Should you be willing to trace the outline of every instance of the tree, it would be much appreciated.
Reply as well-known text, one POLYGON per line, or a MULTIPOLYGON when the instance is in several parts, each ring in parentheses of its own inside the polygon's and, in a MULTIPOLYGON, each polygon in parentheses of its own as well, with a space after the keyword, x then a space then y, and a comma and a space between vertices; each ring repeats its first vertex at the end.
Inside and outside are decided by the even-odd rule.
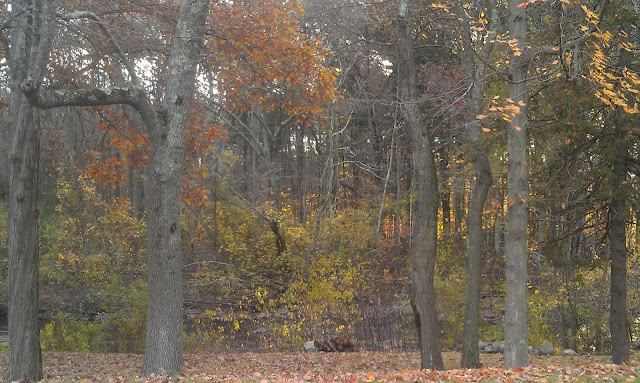
POLYGON ((633 69, 633 62, 638 59, 634 54, 633 46, 637 44, 640 37, 635 29, 627 26, 638 22, 638 10, 634 4, 624 0, 614 14, 614 28, 619 30, 615 35, 601 26, 607 3, 603 6, 599 15, 583 7, 589 24, 588 35, 592 38, 593 56, 589 75, 592 82, 596 85, 595 94, 611 112, 605 120, 613 126, 611 146, 612 150, 603 151, 604 166, 608 171, 608 194, 607 215, 611 278, 610 285, 610 309, 609 324, 611 339, 612 363, 621 364, 629 361, 629 326, 627 304, 627 272, 628 268, 627 229, 630 213, 628 201, 632 194, 629 183, 629 175, 633 161, 630 153, 635 145, 631 116, 640 113, 638 106, 640 99, 637 88, 640 84, 640 78, 633 69))
MULTIPOLYGON (((186 129, 190 119, 193 94, 195 89, 196 71, 199 60, 209 6, 209 0, 184 0, 181 5, 170 53, 163 99, 157 106, 153 104, 137 77, 133 66, 114 39, 110 40, 127 69, 134 86, 72 90, 54 90, 43 86, 41 76, 30 76, 21 84, 21 88, 34 106, 43 109, 48 109, 66 106, 89 106, 123 104, 130 105, 138 111, 149 133, 150 147, 147 190, 148 228, 148 254, 149 306, 143 374, 178 375, 182 370, 183 298, 180 218, 181 196, 181 178, 184 160, 186 129)), ((94 14, 80 12, 72 16, 93 19, 98 19, 94 14)))
POLYGON ((398 5, 397 22, 397 34, 398 100, 404 121, 410 134, 413 154, 414 173, 417 195, 411 247, 411 256, 412 304, 421 352, 421 369, 444 369, 440 348, 440 334, 436 309, 436 301, 433 281, 436 256, 438 204, 439 200, 437 178, 429 132, 420 120, 420 113, 417 102, 417 75, 411 26, 412 24, 413 0, 401 0, 398 5))
POLYGON ((186 0, 181 2, 180 15, 176 27, 169 61, 168 80, 159 114, 155 114, 153 120, 146 121, 150 134, 150 142, 148 199, 148 274, 149 304, 143 375, 155 374, 176 375, 182 371, 183 345, 183 306, 180 214, 181 202, 181 178, 184 160, 186 131, 190 120, 192 99, 195 88, 196 70, 199 60, 210 0, 186 0))
MULTIPOLYGON (((466 220, 467 226, 467 284, 464 323, 464 331, 462 355, 462 366, 466 368, 476 368, 480 366, 478 345, 479 337, 479 308, 481 287, 483 238, 483 217, 485 202, 490 188, 493 182, 493 177, 488 157, 486 153, 481 146, 481 121, 486 79, 486 64, 495 45, 495 32, 486 31, 481 42, 483 47, 477 54, 471 37, 473 32, 470 21, 466 16, 461 2, 458 7, 458 15, 463 21, 462 39, 466 48, 463 52, 465 67, 471 86, 468 109, 466 114, 467 126, 467 139, 471 147, 471 159, 473 163, 475 174, 475 182, 471 192, 466 220)), ((491 27, 496 29, 497 13, 495 6, 490 5, 486 8, 491 9, 491 27)))
POLYGON ((8 229, 9 289, 9 311, 8 315, 10 352, 8 381, 39 381, 42 377, 42 370, 38 320, 38 297, 39 293, 38 274, 39 259, 38 242, 38 208, 37 204, 39 156, 39 125, 38 112, 30 106, 20 89, 22 83, 27 77, 43 78, 53 34, 53 17, 55 10, 53 1, 39 1, 17 0, 11 3, 12 23, 12 39, 10 52, 11 84, 11 109, 13 135, 10 160, 11 166, 8 229))
POLYGON ((512 42, 510 46, 509 89, 508 94, 512 104, 512 113, 509 124, 507 149, 508 155, 507 186, 507 224, 505 254, 506 263, 505 310, 505 354, 504 361, 505 367, 528 366, 527 331, 528 314, 527 309, 527 230, 529 197, 527 159, 528 138, 527 133, 528 125, 527 104, 528 100, 527 89, 527 76, 529 59, 525 52, 527 44, 527 9, 520 0, 510 0, 509 5, 509 35, 512 42))
POLYGON ((626 225, 629 215, 629 208, 627 204, 629 189, 626 185, 629 170, 627 165, 629 158, 627 134, 627 128, 624 118, 618 110, 613 113, 618 115, 614 122, 615 126, 615 151, 611 154, 615 156, 611 162, 611 175, 610 184, 612 196, 608 208, 609 231, 608 233, 611 258, 610 311, 609 321, 611 338, 612 362, 618 365, 629 361, 629 337, 628 333, 629 325, 627 314, 627 244, 626 225))

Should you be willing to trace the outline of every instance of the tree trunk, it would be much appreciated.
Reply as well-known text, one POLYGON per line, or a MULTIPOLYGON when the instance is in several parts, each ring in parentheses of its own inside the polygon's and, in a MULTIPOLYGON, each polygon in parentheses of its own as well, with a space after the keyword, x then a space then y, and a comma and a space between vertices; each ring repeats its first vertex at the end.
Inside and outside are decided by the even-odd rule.
POLYGON ((629 217, 629 209, 627 205, 627 190, 624 184, 627 178, 628 169, 626 163, 628 154, 624 139, 624 127, 617 121, 616 132, 616 152, 612 168, 613 177, 612 182, 612 196, 609 207, 609 243, 611 260, 610 264, 611 272, 610 295, 610 325, 612 356, 612 363, 621 364, 629 361, 629 340, 628 333, 629 325, 627 315, 627 258, 626 235, 626 221, 629 217))
POLYGON ((11 3, 12 15, 14 22, 12 26, 12 40, 10 52, 12 142, 10 160, 11 165, 7 247, 8 257, 8 311, 9 361, 8 381, 37 381, 42 379, 42 367, 38 320, 39 271, 38 216, 37 196, 38 192, 39 146, 39 130, 36 111, 21 91, 21 84, 28 78, 42 79, 49 54, 54 21, 54 8, 51 2, 16 0, 11 3))
POLYGON ((21 92, 12 90, 13 138, 11 156, 11 177, 8 228, 8 250, 9 274, 8 278, 9 298, 8 323, 10 363, 8 381, 37 381, 42 379, 41 357, 38 322, 38 272, 39 260, 37 223, 38 219, 37 194, 38 184, 39 130, 34 120, 34 116, 37 112, 28 104, 21 92))
POLYGON ((191 116, 191 105, 195 87, 196 71, 199 60, 210 0, 184 0, 182 4, 173 42, 168 71, 169 77, 156 128, 150 132, 150 147, 147 196, 148 200, 148 286, 149 296, 145 352, 142 374, 178 375, 182 372, 183 354, 183 299, 180 212, 181 202, 181 178, 184 160, 186 132, 191 116))
MULTIPOLYGON (((468 74, 473 84, 471 89, 467 119, 468 128, 467 137, 471 147, 471 158, 474 164, 475 176, 475 183, 472 189, 466 220, 467 228, 467 261, 466 265, 467 279, 466 300, 464 318, 464 336, 462 352, 462 368, 480 368, 479 351, 479 308, 481 287, 483 238, 483 219, 484 207, 489 190, 493 182, 493 178, 489 161, 485 151, 480 147, 481 133, 481 121, 475 117, 482 111, 485 83, 485 63, 493 49, 494 43, 485 44, 478 60, 472 51, 471 28, 469 21, 464 22, 463 40, 469 51, 465 56, 465 62, 468 74)), ((497 10, 493 7, 491 20, 494 27, 497 16, 497 10)), ((459 13, 462 18, 464 14, 463 4, 459 4, 459 13)))
POLYGON ((463 164, 455 162, 455 175, 452 182, 453 196, 453 211, 454 217, 453 248, 457 253, 462 251, 462 220, 464 215, 465 195, 465 180, 460 175, 462 174, 463 164))
POLYGON ((506 269, 505 304, 505 349, 504 364, 506 368, 525 366, 529 365, 527 345, 527 230, 529 195, 526 163, 527 157, 527 130, 528 126, 526 105, 527 101, 527 86, 526 81, 528 62, 525 52, 527 41, 527 22, 526 7, 520 6, 521 0, 510 0, 509 5, 510 14, 509 19, 510 38, 515 40, 511 55, 509 96, 516 108, 509 123, 507 149, 508 153, 507 192, 507 225, 505 251, 506 269))
POLYGON ((411 249, 412 269, 412 303, 421 351, 421 369, 444 369, 440 348, 440 333, 437 317, 435 293, 433 283, 436 252, 438 216, 437 218, 439 197, 436 171, 429 134, 426 128, 420 124, 420 114, 417 102, 417 77, 410 24, 413 5, 412 0, 400 0, 398 8, 397 22, 398 86, 398 93, 403 117, 410 133, 414 163, 414 178, 417 192, 411 249))
POLYGON ((464 319, 464 336, 462 358, 462 368, 476 368, 480 367, 478 344, 479 338, 478 332, 479 328, 479 308, 481 285, 483 240, 482 219, 486 197, 493 182, 491 170, 487 157, 482 153, 476 158, 475 163, 476 180, 472 192, 467 215, 467 280, 466 301, 464 319))
POLYGON ((440 195, 442 214, 443 236, 444 238, 448 238, 451 233, 451 201, 450 182, 449 159, 449 149, 447 145, 443 145, 439 151, 438 162, 442 184, 440 195))
POLYGON ((299 223, 304 224, 306 219, 305 181, 307 174, 305 167, 305 145, 304 143, 305 127, 300 125, 296 131, 296 189, 297 187, 296 194, 298 209, 297 216, 299 223))

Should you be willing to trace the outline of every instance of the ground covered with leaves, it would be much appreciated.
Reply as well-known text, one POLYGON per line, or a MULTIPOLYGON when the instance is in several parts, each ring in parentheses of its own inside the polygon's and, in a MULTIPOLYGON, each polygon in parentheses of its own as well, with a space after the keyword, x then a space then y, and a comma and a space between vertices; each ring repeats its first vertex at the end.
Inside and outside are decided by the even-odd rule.
MULTIPOLYGON (((74 353, 45 353, 43 359, 45 382, 247 382, 470 382, 640 382, 640 352, 633 353, 631 363, 621 366, 611 365, 609 356, 547 357, 531 357, 531 368, 502 369, 502 355, 481 354, 481 361, 485 367, 473 370, 460 369, 460 353, 447 353, 443 355, 447 371, 419 370, 419 354, 389 352, 328 353, 202 353, 186 355, 184 375, 176 378, 157 377, 143 378, 138 377, 142 361, 142 355, 74 353)), ((8 353, 0 353, 0 378, 5 381, 8 362, 8 353)))

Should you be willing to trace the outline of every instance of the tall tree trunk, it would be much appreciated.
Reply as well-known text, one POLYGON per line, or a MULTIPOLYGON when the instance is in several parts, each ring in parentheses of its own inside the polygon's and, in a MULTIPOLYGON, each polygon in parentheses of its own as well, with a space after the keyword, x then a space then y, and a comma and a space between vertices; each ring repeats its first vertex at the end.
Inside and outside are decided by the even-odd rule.
MULTIPOLYGON (((622 116, 622 111, 618 109, 614 112, 615 136, 615 155, 611 163, 612 178, 611 183, 611 198, 608 211, 611 282, 610 287, 610 321, 609 319, 612 351, 612 363, 621 364, 629 361, 629 326, 627 314, 627 266, 628 256, 626 242, 626 224, 630 217, 629 207, 627 203, 630 193, 627 183, 629 170, 628 166, 629 154, 627 131, 632 130, 627 125, 629 116, 622 116)), ((621 50, 618 68, 620 72, 630 67, 635 58, 632 52, 621 50)), ((638 8, 626 0, 625 5, 631 9, 635 9, 635 16, 638 17, 638 8)), ((633 36, 636 44, 640 38, 636 32, 635 36, 627 27, 627 34, 633 36)))
POLYGON ((628 333, 629 325, 627 315, 627 262, 626 231, 626 222, 629 217, 629 209, 627 205, 627 188, 624 184, 627 178, 628 169, 626 164, 628 153, 625 141, 624 126, 616 120, 616 151, 612 168, 612 195, 609 207, 609 241, 611 262, 610 263, 611 272, 610 295, 610 325, 612 356, 612 363, 621 364, 629 361, 629 340, 628 333))
POLYGON ((29 105, 19 90, 14 90, 12 96, 13 138, 11 156, 11 176, 8 229, 8 249, 9 273, 8 277, 9 299, 8 324, 10 363, 8 381, 37 381, 42 378, 41 355, 38 324, 38 295, 39 291, 38 278, 39 255, 38 244, 38 209, 37 205, 39 146, 39 130, 34 120, 34 116, 37 112, 29 105))
POLYGON ((420 114, 417 102, 417 73, 415 63, 411 30, 411 19, 413 4, 412 0, 400 0, 397 17, 398 93, 403 117, 411 136, 414 164, 414 176, 417 192, 411 249, 412 269, 412 303, 421 351, 421 367, 425 369, 444 369, 440 348, 440 333, 437 317, 435 293, 433 284, 436 255, 437 232, 438 192, 437 176, 429 134, 425 126, 420 124, 420 114))
POLYGON ((480 367, 478 343, 479 339, 479 308, 481 285, 483 239, 482 220, 486 198, 493 181, 490 165, 486 155, 482 153, 477 155, 474 165, 476 176, 476 180, 473 188, 466 220, 467 224, 467 280, 466 301, 464 319, 464 336, 462 358, 462 368, 475 368, 480 367))
POLYGON ((148 183, 148 286, 149 296, 145 352, 142 374, 176 375, 182 372, 183 354, 183 296, 180 217, 181 199, 181 178, 184 160, 186 132, 191 116, 191 105, 195 88, 196 70, 199 60, 210 0, 184 0, 181 5, 179 17, 174 36, 168 71, 169 75, 158 123, 150 133, 150 146, 148 183))
POLYGON ((507 189, 507 225, 505 251, 506 269, 505 308, 505 348, 504 365, 508 368, 528 365, 527 332, 527 228, 529 197, 528 182, 528 173, 526 165, 528 141, 527 136, 528 123, 527 110, 527 85, 526 81, 528 62, 525 52, 527 41, 527 22, 526 7, 520 6, 521 0, 510 0, 509 5, 509 37, 516 41, 511 48, 510 83, 508 93, 516 108, 509 124, 507 148, 508 154, 507 189))
MULTIPOLYGON (((489 161, 487 156, 480 144, 481 136, 481 121, 475 117, 482 112, 484 94, 486 62, 494 46, 492 42, 485 44, 478 60, 472 51, 471 26, 467 19, 464 19, 463 41, 469 48, 465 58, 466 69, 472 83, 467 117, 468 125, 467 138, 471 145, 471 158, 474 164, 475 182, 472 190, 466 219, 467 229, 467 260, 466 267, 467 279, 466 300, 464 318, 464 336, 462 352, 462 368, 480 368, 479 351, 479 308, 481 287, 483 238, 483 219, 484 207, 493 178, 489 161)), ((491 25, 495 27, 497 12, 494 6, 491 12, 491 25)), ((458 8, 460 17, 464 17, 464 6, 461 2, 458 8)))
POLYGON ((38 1, 16 0, 11 2, 13 22, 12 27, 12 39, 10 52, 12 141, 10 159, 11 165, 8 228, 8 293, 9 305, 8 310, 9 362, 8 381, 39 381, 42 377, 42 363, 38 323, 39 267, 38 224, 38 208, 37 204, 39 157, 39 130, 36 111, 30 104, 21 90, 21 85, 27 78, 42 79, 49 55, 53 31, 55 10, 51 1, 38 1))

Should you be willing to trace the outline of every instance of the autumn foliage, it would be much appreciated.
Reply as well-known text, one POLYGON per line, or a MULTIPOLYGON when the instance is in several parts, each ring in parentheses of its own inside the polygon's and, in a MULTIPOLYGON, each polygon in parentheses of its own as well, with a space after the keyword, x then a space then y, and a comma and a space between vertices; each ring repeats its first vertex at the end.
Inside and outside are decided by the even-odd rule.
MULTIPOLYGON (((411 260, 417 200, 415 158, 399 107, 395 45, 395 2, 238 0, 213 2, 197 77, 198 83, 185 143, 181 221, 184 287, 185 349, 190 353, 184 369, 195 379, 251 381, 431 381, 532 381, 613 378, 616 374, 636 380, 637 353, 631 365, 612 367, 604 359, 535 361, 530 369, 502 370, 497 356, 482 355, 485 368, 444 372, 418 371, 416 354, 392 354, 416 349, 418 343, 411 304, 411 260), (298 354, 304 343, 314 339, 322 353, 298 354)), ((534 347, 547 340, 562 348, 572 348, 582 354, 611 352, 609 315, 611 199, 620 195, 629 201, 627 213, 629 338, 636 341, 640 302, 640 214, 637 116, 640 97, 636 37, 625 32, 638 15, 620 3, 599 13, 600 3, 526 1, 534 25, 529 27, 530 46, 521 51, 506 29, 502 6, 419 1, 413 33, 418 67, 420 122, 433 142, 438 178, 438 246, 434 282, 442 349, 459 350, 463 342, 466 272, 467 213, 476 176, 473 171, 478 151, 485 153, 495 179, 482 213, 481 301, 478 315, 480 340, 503 341, 505 303, 505 224, 508 209, 516 203, 529 202, 527 237, 527 287, 528 343, 534 347), (508 124, 526 109, 528 116, 526 166, 531 194, 507 199, 508 124), (507 95, 509 57, 529 56, 527 100, 515 100, 507 95), (486 44, 495 43, 482 78, 472 78, 463 56, 470 51, 475 59, 486 44), (628 151, 626 179, 613 184, 611 166, 621 145, 628 151), (487 82, 477 111, 470 112, 472 83, 487 82), (478 141, 468 140, 467 127, 478 126, 478 141), (560 51, 560 44, 584 42, 560 51)), ((40 114, 40 272, 43 315, 41 337, 48 377, 76 371, 79 379, 119 380, 110 373, 91 369, 135 371, 140 358, 51 353, 61 351, 143 353, 147 297, 146 229, 149 134, 133 109, 124 105, 44 111, 40 114)), ((153 104, 162 98, 163 70, 179 1, 77 1, 61 2, 60 14, 86 9, 97 14, 133 62, 153 104)), ((129 86, 130 79, 95 21, 67 18, 57 20, 66 32, 56 36, 46 83, 62 88, 129 86)), ((0 151, 10 142, 7 73, 0 65, 2 83, 0 151)), ((0 265, 6 270, 7 206, 0 200, 0 265)), ((9 157, 0 157, 0 189, 5 190, 9 157)), ((458 368, 457 354, 445 353, 446 368, 458 368)), ((6 278, 0 278, 0 298, 6 302, 6 278)))

